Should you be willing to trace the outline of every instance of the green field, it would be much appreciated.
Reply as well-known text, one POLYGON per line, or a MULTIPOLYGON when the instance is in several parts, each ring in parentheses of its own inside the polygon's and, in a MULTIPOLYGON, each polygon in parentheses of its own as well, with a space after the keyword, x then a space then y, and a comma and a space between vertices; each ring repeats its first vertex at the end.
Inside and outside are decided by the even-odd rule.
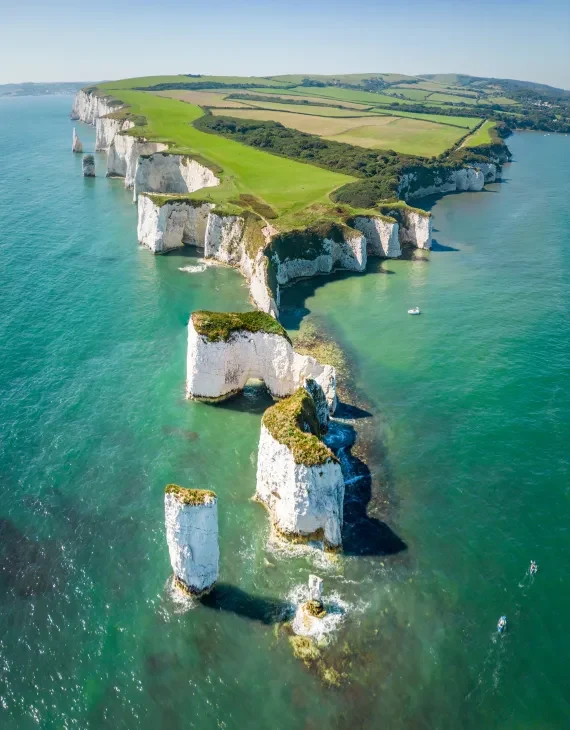
MULTIPOLYGON (((143 114, 147 120, 147 126, 135 129, 148 139, 170 143, 174 150, 201 158, 223 169, 223 183, 218 187, 208 189, 207 197, 215 201, 229 200, 242 193, 255 195, 265 201, 279 213, 293 212, 312 203, 329 202, 328 196, 331 191, 353 180, 354 178, 272 155, 219 136, 199 131, 192 126, 193 121, 204 114, 201 108, 187 103, 139 91, 131 91, 121 88, 119 97, 131 106, 131 111, 136 114, 143 114)), ((114 96, 119 96, 119 90, 115 81, 99 86, 114 96)))
POLYGON ((494 121, 485 121, 481 127, 463 143, 462 147, 475 147, 480 145, 492 143, 494 140, 490 133, 496 125, 494 121))
POLYGON ((430 157, 440 154, 453 145, 466 133, 467 129, 410 118, 382 115, 363 117, 318 116, 279 110, 256 109, 240 110, 214 110, 215 115, 262 121, 274 121, 294 129, 335 141, 373 149, 391 149, 400 153, 430 157))
POLYGON ((440 125, 413 119, 396 118, 387 125, 374 125, 367 120, 363 125, 332 137, 326 137, 336 141, 376 149, 391 149, 403 154, 417 155, 426 157, 439 155, 458 141, 466 131, 455 127, 440 125))
POLYGON ((279 86, 283 87, 283 83, 260 77, 207 76, 189 76, 181 74, 182 75, 170 75, 160 76, 138 77, 105 83, 99 84, 99 88, 128 89, 135 87, 148 87, 160 84, 194 83, 203 85, 207 89, 208 84, 221 83, 229 85, 236 84, 254 84, 257 86, 279 86))
POLYGON ((248 101, 244 103, 247 107, 279 111, 318 116, 335 117, 352 117, 371 116, 378 115, 374 112, 370 112, 353 109, 339 109, 334 107, 320 106, 313 106, 309 104, 290 104, 275 102, 264 102, 248 101))

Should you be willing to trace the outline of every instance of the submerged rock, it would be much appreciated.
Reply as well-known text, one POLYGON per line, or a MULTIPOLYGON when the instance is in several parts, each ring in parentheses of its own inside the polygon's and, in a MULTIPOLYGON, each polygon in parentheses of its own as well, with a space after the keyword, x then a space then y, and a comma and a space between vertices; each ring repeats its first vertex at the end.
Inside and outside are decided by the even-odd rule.
POLYGON ((77 153, 81 153, 83 150, 83 146, 81 141, 76 132, 76 130, 74 127, 73 131, 72 142, 72 152, 77 153))
POLYGON ((90 154, 83 156, 82 163, 82 169, 84 177, 95 177, 95 163, 94 156, 90 154))
POLYGON ((208 490, 186 489, 170 483, 165 489, 165 515, 166 533, 171 563, 177 586, 186 592, 195 595, 201 595, 212 589, 218 578, 219 555, 217 498, 214 492, 208 490))

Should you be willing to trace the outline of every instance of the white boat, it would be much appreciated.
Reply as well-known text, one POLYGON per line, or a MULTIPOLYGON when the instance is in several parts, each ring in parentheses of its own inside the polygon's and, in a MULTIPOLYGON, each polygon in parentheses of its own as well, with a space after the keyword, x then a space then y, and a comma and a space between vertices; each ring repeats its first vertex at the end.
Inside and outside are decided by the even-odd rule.
POLYGON ((421 311, 418 306, 413 308, 408 310, 408 314, 411 315, 417 315, 421 314, 421 311))

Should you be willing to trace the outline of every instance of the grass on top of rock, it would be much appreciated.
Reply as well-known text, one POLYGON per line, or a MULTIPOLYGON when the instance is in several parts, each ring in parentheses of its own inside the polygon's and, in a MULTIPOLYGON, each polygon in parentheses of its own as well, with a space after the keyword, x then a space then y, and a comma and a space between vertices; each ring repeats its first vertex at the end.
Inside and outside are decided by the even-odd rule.
POLYGON ((240 332, 263 333, 283 336, 289 343, 291 341, 285 329, 270 315, 260 311, 254 311, 242 313, 215 312, 202 310, 193 312, 191 316, 192 322, 197 332, 211 342, 226 342, 235 334, 240 332))
POLYGON ((195 489, 185 488, 175 484, 168 484, 165 488, 165 494, 171 494, 181 503, 185 505, 197 506, 209 504, 211 501, 216 499, 216 493, 210 490, 195 489))
POLYGON ((299 388, 294 394, 282 400, 267 410, 263 417, 262 422, 274 439, 289 448, 296 464, 301 464, 309 467, 322 465, 337 460, 333 453, 320 439, 318 435, 320 432, 318 420, 313 400, 304 388, 299 388))

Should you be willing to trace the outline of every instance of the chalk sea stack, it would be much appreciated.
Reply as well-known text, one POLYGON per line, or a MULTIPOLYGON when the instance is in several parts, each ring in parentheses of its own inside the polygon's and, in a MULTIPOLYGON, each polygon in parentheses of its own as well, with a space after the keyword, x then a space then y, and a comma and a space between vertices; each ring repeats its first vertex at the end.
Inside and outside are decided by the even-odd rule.
POLYGON ((340 549, 342 544, 343 509, 345 486, 340 464, 335 456, 320 438, 321 430, 314 401, 305 388, 301 387, 291 396, 284 399, 266 411, 263 417, 258 452, 256 498, 268 508, 275 533, 294 542, 321 541, 326 549, 340 549))
POLYGON ((80 153, 83 152, 83 146, 81 141, 76 132, 76 131, 75 127, 73 130, 72 143, 72 152, 76 153, 80 153))
POLYGON ((187 489, 174 484, 168 484, 165 489, 165 519, 167 543, 176 586, 187 593, 198 596, 208 593, 217 581, 219 557, 217 496, 213 491, 197 489, 187 489))
POLYGON ((89 154, 82 157, 82 169, 84 177, 95 177, 95 164, 94 155, 89 154))

